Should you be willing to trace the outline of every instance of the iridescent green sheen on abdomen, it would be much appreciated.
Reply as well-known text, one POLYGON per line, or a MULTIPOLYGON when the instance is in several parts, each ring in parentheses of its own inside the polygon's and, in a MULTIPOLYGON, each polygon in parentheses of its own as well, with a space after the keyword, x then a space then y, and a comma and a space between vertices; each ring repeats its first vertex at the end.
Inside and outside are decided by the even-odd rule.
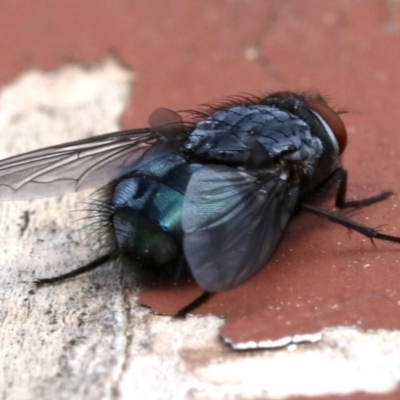
POLYGON ((186 187, 193 172, 199 168, 199 164, 189 164, 181 157, 173 157, 169 156, 168 163, 162 157, 152 161, 151 165, 146 165, 117 184, 114 194, 115 211, 113 217, 113 222, 116 232, 118 245, 122 251, 139 260, 160 266, 171 262, 181 257, 182 253, 182 237, 181 214, 186 187))

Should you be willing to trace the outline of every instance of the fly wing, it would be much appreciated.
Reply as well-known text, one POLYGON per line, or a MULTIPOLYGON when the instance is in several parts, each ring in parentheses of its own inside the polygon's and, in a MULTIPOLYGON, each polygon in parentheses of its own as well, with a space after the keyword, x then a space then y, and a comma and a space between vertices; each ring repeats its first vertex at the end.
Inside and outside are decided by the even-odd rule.
POLYGON ((160 136, 147 129, 130 130, 113 133, 37 150, 5 159, 0 161, 0 201, 7 200, 21 200, 60 195, 66 192, 76 191, 93 187, 104 185, 131 171, 136 161, 155 143, 160 136))
POLYGON ((255 177, 243 171, 223 166, 205 166, 194 173, 188 185, 183 205, 182 216, 182 223, 184 234, 184 252, 192 273, 198 284, 206 291, 217 292, 234 287, 245 281, 266 265, 277 245, 298 201, 299 193, 298 187, 294 186, 274 175, 262 183, 255 177))

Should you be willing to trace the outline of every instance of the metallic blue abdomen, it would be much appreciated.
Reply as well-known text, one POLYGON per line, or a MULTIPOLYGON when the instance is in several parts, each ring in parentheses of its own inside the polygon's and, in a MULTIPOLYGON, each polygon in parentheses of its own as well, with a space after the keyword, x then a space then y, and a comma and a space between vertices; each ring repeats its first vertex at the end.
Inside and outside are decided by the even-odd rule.
POLYGON ((118 244, 122 252, 128 253, 131 257, 157 265, 166 264, 175 260, 182 255, 182 233, 181 219, 182 205, 187 184, 194 171, 201 166, 197 164, 190 164, 180 155, 165 151, 162 145, 154 148, 142 158, 135 171, 126 176, 115 187, 112 200, 113 206, 113 222, 118 244))

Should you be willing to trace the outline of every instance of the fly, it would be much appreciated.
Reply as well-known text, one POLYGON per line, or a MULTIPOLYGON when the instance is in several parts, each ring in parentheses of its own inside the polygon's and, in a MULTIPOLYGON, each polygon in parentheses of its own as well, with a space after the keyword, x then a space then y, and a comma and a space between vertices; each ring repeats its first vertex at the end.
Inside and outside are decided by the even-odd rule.
POLYGON ((389 198, 392 193, 387 191, 362 200, 346 201, 347 172, 341 164, 341 156, 347 145, 346 129, 340 117, 321 96, 277 91, 265 97, 238 97, 217 106, 209 106, 205 112, 192 112, 191 118, 184 122, 178 113, 165 109, 158 109, 150 115, 150 128, 123 131, 33 151, 0 161, 0 200, 16 200, 59 195, 92 187, 101 187, 105 198, 95 202, 94 206, 107 226, 112 226, 116 244, 108 253, 79 268, 61 275, 36 281, 38 285, 53 283, 74 277, 123 256, 131 260, 131 264, 157 275, 168 275, 176 279, 186 267, 203 291, 203 295, 180 311, 178 315, 184 315, 214 293, 232 288, 248 280, 267 264, 274 252, 293 214, 299 210, 307 211, 356 231, 372 239, 400 242, 400 237, 391 236, 315 205, 315 200, 333 186, 337 186, 335 200, 336 208, 364 207, 389 198))

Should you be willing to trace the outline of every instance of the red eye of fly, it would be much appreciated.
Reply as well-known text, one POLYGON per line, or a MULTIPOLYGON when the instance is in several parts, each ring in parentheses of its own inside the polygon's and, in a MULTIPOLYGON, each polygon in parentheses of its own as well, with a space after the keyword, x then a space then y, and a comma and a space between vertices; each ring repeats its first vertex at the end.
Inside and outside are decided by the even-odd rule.
POLYGON ((339 149, 339 154, 343 153, 347 143, 347 134, 346 129, 343 122, 337 113, 331 108, 321 99, 306 99, 305 102, 306 106, 317 114, 326 123, 333 133, 338 143, 339 149))

